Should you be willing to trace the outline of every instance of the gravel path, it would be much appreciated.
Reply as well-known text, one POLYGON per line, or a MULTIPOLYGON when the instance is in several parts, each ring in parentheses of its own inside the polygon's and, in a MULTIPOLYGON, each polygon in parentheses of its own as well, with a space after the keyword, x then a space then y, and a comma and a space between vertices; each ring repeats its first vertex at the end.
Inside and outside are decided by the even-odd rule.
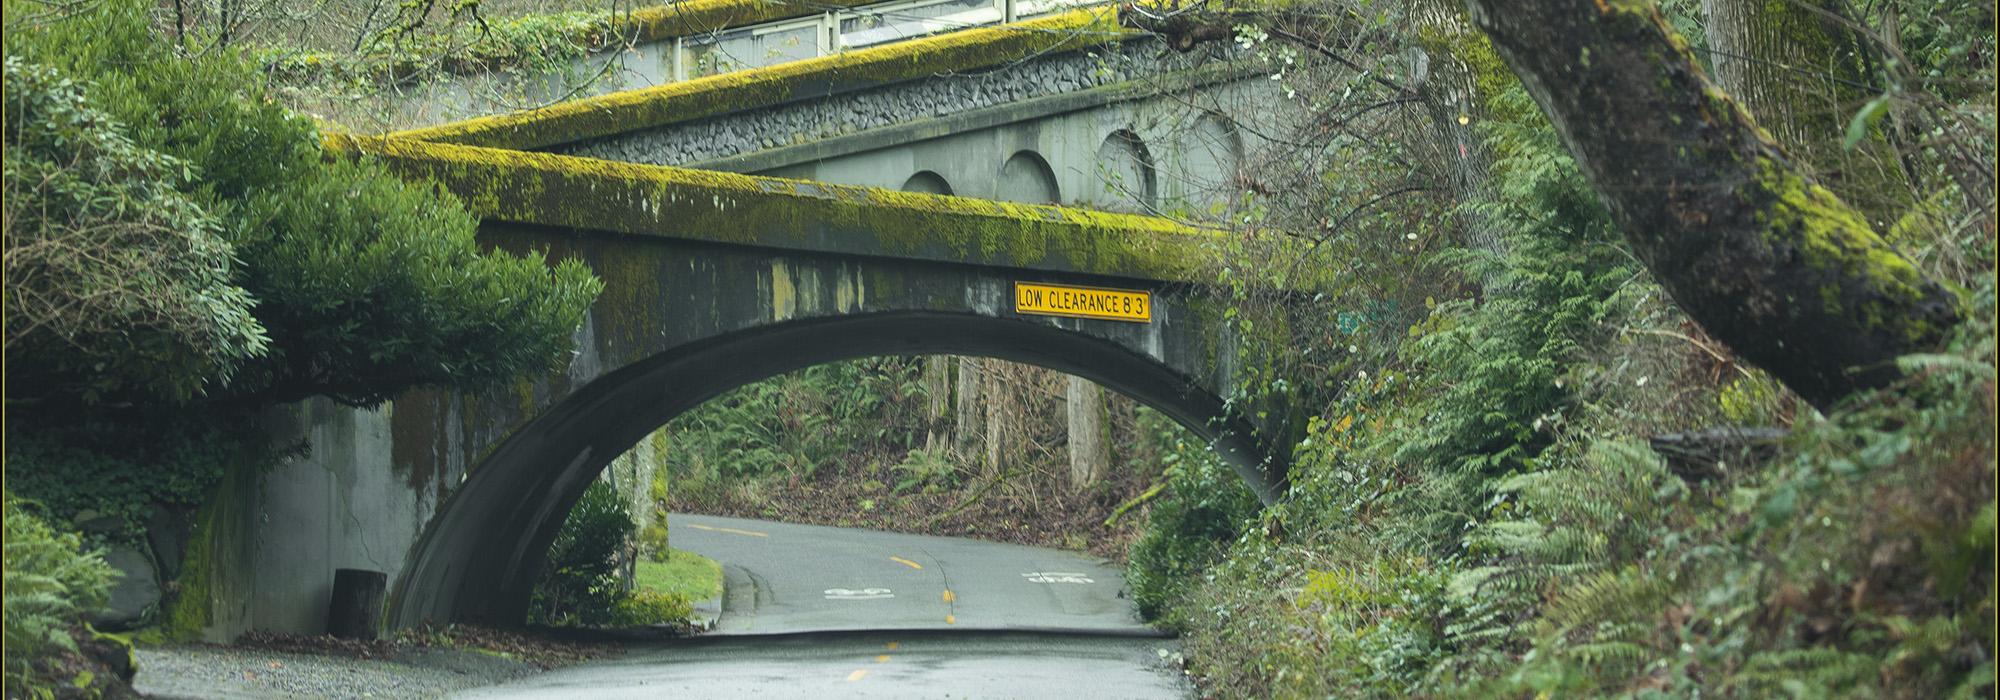
POLYGON ((321 655, 202 645, 178 645, 137 649, 136 690, 150 698, 235 700, 245 698, 309 699, 374 699, 435 698, 456 690, 514 680, 540 671, 536 666, 487 653, 453 649, 427 648, 399 652, 386 659, 365 659, 342 655, 321 655))

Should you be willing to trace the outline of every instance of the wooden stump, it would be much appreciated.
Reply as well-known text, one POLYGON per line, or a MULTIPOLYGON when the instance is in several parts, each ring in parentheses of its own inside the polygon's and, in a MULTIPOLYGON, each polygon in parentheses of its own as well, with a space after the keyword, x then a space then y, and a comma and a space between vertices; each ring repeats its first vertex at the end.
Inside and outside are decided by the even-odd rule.
POLYGON ((378 638, 387 581, 386 573, 359 569, 336 569, 328 612, 328 633, 336 638, 372 641, 378 638))

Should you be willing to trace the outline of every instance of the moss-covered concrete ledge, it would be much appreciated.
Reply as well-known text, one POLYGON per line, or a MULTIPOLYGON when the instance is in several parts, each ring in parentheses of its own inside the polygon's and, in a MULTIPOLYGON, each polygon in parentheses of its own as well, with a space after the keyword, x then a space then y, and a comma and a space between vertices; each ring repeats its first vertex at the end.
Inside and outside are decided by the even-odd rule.
POLYGON ((523 150, 536 149, 754 108, 771 106, 932 75, 990 67, 1052 51, 1076 50, 1137 36, 1117 26, 1114 8, 1080 10, 1015 24, 957 32, 854 51, 562 103, 535 110, 486 117, 390 134, 394 138, 523 150))
POLYGON ((1207 250, 1217 235, 1163 218, 860 187, 400 139, 330 134, 325 140, 329 154, 373 156, 407 177, 431 177, 461 198, 476 216, 512 222, 832 254, 930 260, 1162 281, 1198 281, 1207 250))

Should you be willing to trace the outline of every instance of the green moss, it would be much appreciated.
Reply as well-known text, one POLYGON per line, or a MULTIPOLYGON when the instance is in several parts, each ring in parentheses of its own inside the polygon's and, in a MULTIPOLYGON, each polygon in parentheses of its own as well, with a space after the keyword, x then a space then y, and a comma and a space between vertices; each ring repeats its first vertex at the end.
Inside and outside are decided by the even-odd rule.
POLYGON ((1103 275, 1168 280, 1193 279, 1204 263, 1199 244, 1218 235, 1161 218, 1043 205, 1020 204, 861 187, 386 138, 331 135, 326 139, 330 152, 371 154, 405 175, 436 178, 483 218, 541 225, 768 247, 1076 271, 1103 275))
POLYGON ((1098 10, 1080 10, 1013 25, 964 31, 749 70, 739 71, 557 104, 536 110, 483 117, 461 122, 395 133, 392 137, 457 144, 520 149, 540 148, 782 103, 810 95, 814 90, 888 83, 941 73, 988 67, 1052 51, 1082 49, 1131 36, 1117 27, 1114 12, 1098 10))
POLYGON ((1860 298, 1861 309, 1845 309, 1842 300, 1853 298, 1831 281, 1818 290, 1826 312, 1835 315, 1857 315, 1868 328, 1892 332, 1918 344, 1940 332, 1919 318, 1906 316, 1901 310, 1915 308, 1931 298, 1932 289, 1919 269, 1873 232, 1860 215, 1825 188, 1807 181, 1786 167, 1767 158, 1760 158, 1757 184, 1770 200, 1762 212, 1766 243, 1775 248, 1797 250, 1806 265, 1822 272, 1822 280, 1864 279, 1870 293, 1860 298))
POLYGON ((237 468, 223 478, 197 515, 184 553, 176 585, 177 591, 168 607, 157 636, 167 641, 179 642, 197 640, 214 621, 215 577, 220 571, 226 571, 226 563, 218 560, 228 552, 230 543, 239 541, 242 534, 239 528, 242 504, 248 496, 241 487, 242 475, 234 472, 245 471, 237 468))

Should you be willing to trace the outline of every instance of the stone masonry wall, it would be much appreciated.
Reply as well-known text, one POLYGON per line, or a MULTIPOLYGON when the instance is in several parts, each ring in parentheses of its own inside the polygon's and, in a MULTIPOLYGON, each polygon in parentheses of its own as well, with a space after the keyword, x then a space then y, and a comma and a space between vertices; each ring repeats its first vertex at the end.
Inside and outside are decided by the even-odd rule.
POLYGON ((1162 59, 1162 44, 1153 40, 1137 40, 1095 50, 1047 54, 976 74, 941 75, 890 84, 825 99, 791 103, 765 109, 730 114, 550 149, 564 154, 655 165, 688 165, 929 118, 971 111, 1051 95, 1062 94, 1179 70, 1186 60, 1176 55, 1162 59))

